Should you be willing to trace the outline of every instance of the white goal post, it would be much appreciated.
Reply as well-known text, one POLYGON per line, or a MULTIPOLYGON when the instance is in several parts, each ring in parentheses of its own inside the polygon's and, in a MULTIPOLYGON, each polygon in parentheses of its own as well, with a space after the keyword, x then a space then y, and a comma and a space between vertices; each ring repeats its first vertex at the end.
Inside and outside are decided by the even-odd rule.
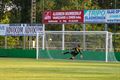
MULTIPOLYGON (((42 58, 42 56, 39 56, 42 54, 40 50, 44 50, 43 49, 47 50, 46 52, 50 58, 56 58, 52 56, 53 53, 57 54, 58 52, 55 53, 55 51, 49 51, 52 50, 61 50, 61 54, 63 50, 67 50, 73 48, 76 44, 80 44, 82 46, 81 48, 83 52, 84 50, 85 55, 89 55, 88 52, 89 51, 94 51, 94 52, 96 51, 100 52, 100 51, 105 53, 105 57, 104 61, 108 62, 109 61, 116 61, 116 59, 114 53, 112 42, 112 33, 107 31, 47 31, 43 32, 38 32, 36 36, 36 59, 42 58)), ((98 54, 97 52, 95 53, 98 54)), ((99 55, 101 55, 100 53, 99 55)), ((93 58, 95 58, 94 56, 93 58)), ((87 57, 86 58, 87 60, 87 57)))

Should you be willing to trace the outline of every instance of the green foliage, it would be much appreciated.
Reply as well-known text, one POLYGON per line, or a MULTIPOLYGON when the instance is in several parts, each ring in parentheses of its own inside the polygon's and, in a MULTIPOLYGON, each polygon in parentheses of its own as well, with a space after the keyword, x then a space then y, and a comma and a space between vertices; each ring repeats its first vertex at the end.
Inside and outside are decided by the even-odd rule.
POLYGON ((104 31, 104 26, 106 25, 102 24, 86 24, 86 30, 89 31, 104 31))
POLYGON ((4 38, 3 36, 2 36, 0 36, 0 48, 3 48, 4 46, 4 41, 5 43, 4 38))
POLYGON ((20 45, 19 44, 18 40, 19 42, 19 37, 13 37, 9 36, 8 38, 7 36, 7 44, 8 48, 13 48, 18 46, 16 45, 20 45))
POLYGON ((0 21, 0 23, 5 24, 10 23, 10 21, 9 16, 12 15, 8 12, 6 13, 2 16, 2 17, 0 21))
POLYGON ((118 0, 104 0, 100 1, 102 0, 97 0, 98 4, 98 7, 99 5, 101 9, 116 9, 114 8, 119 9, 120 9, 120 5, 119 7, 120 3, 120 1, 118 0))

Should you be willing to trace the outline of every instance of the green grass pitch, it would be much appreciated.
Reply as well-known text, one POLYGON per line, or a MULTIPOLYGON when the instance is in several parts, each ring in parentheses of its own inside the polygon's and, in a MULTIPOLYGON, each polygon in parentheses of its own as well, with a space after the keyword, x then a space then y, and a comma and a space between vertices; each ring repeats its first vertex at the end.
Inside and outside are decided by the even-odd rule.
POLYGON ((109 62, 108 63, 104 62, 99 62, 87 61, 69 60, 50 60, 42 59, 38 60, 32 59, 14 58, 0 58, 0 80, 120 80, 120 62, 115 63, 109 62))

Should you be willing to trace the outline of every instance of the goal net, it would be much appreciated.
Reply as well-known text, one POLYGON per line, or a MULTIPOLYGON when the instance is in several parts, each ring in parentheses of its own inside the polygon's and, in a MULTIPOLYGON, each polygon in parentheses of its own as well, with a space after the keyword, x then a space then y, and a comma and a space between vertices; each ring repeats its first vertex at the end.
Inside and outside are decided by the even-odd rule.
POLYGON ((112 33, 105 31, 45 31, 43 35, 42 35, 38 33, 37 34, 36 43, 37 41, 36 48, 36 59, 44 58, 55 59, 68 59, 73 55, 69 54, 65 54, 67 55, 62 54, 65 52, 69 52, 73 50, 72 49, 78 45, 79 43, 83 57, 81 58, 79 53, 75 58, 75 59, 80 60, 91 60, 104 61, 108 62, 109 61, 117 61, 115 56, 114 53, 112 42, 112 33))

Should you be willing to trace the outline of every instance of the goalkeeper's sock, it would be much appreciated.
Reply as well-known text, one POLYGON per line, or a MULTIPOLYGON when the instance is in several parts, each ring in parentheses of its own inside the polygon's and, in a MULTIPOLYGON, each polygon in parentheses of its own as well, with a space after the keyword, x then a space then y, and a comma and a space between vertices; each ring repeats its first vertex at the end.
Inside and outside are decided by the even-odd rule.
POLYGON ((74 60, 74 57, 69 58, 72 60, 74 60))
POLYGON ((83 59, 83 55, 80 55, 80 58, 83 59))

